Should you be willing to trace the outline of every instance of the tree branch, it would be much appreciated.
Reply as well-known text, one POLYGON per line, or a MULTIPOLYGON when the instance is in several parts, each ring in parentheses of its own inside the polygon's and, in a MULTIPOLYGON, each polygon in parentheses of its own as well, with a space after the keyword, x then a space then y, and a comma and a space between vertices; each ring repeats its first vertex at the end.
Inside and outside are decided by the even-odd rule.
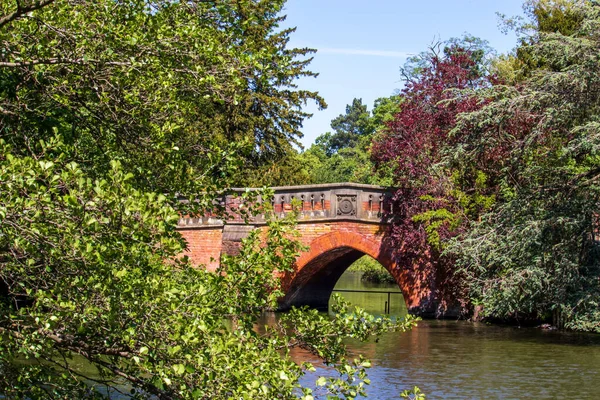
MULTIPOLYGON (((81 354, 87 357, 94 355, 115 356, 125 358, 129 358, 136 354, 125 349, 103 348, 95 348, 84 343, 75 341, 73 337, 61 337, 55 334, 40 328, 35 331, 36 332, 44 337, 53 341, 58 347, 81 354)), ((25 339, 26 335, 17 330, 24 327, 16 325, 15 329, 0 327, 0 334, 7 334, 12 336, 17 339, 25 339)))
POLYGON ((99 64, 111 65, 116 66, 128 66, 132 64, 128 62, 107 61, 103 62, 103 61, 91 59, 85 60, 82 58, 73 59, 57 58, 48 58, 50 59, 32 60, 28 61, 12 62, 0 62, 0 67, 9 67, 9 68, 30 66, 39 65, 46 65, 67 64, 84 65, 88 63, 99 64))
POLYGON ((23 15, 29 12, 37 10, 47 6, 56 0, 39 0, 28 6, 21 6, 17 0, 17 8, 15 11, 0 18, 0 28, 23 15))

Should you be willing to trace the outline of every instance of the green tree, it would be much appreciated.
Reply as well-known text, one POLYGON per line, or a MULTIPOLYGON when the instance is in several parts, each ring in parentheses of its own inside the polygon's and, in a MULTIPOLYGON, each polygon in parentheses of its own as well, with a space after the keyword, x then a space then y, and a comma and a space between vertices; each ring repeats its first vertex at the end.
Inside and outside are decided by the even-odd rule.
POLYGON ((244 156, 238 161, 255 167, 268 159, 286 154, 301 135, 299 129, 306 114, 300 107, 312 99, 324 107, 322 99, 315 93, 296 89, 293 84, 298 77, 315 75, 307 70, 309 49, 291 49, 286 46, 293 29, 278 30, 284 1, 193 1, 186 5, 166 0, 128 2, 126 6, 116 6, 112 1, 6 1, 1 4, 0 38, 6 45, 0 57, 2 138, 26 155, 29 145, 59 130, 66 142, 78 150, 72 156, 92 177, 109 173, 108 160, 120 160, 124 168, 135 175, 135 184, 148 189, 168 193, 204 192, 227 181, 223 178, 237 173, 229 169, 227 159, 232 151, 244 156))
POLYGON ((552 69, 552 59, 545 59, 535 55, 530 46, 540 41, 540 34, 557 33, 567 36, 575 34, 581 27, 584 17, 580 6, 584 2, 569 0, 527 0, 523 6, 524 11, 529 20, 524 22, 519 18, 507 18, 502 15, 506 30, 515 30, 520 36, 520 44, 512 54, 504 55, 499 57, 493 61, 492 70, 502 82, 513 84, 517 84, 530 77, 532 72, 538 69, 552 69))
POLYGON ((318 379, 316 388, 337 397, 353 398, 364 392, 366 360, 348 361, 341 339, 348 336, 364 339, 372 333, 410 326, 410 321, 397 325, 340 304, 334 319, 297 309, 263 334, 253 329, 262 310, 273 307, 280 292, 276 271, 289 270, 299 250, 290 220, 273 220, 265 233, 252 232, 238 257, 225 257, 217 274, 193 266, 181 255, 186 245, 175 228, 180 215, 214 212, 214 203, 235 178, 239 165, 285 149, 296 136, 304 114, 297 107, 309 98, 319 100, 318 95, 293 88, 295 77, 312 74, 304 69, 310 60, 296 58, 310 51, 285 48, 290 31, 276 31, 284 1, 202 1, 22 0, 0 2, 0 160, 0 397, 9 399, 64 398, 106 398, 118 392, 121 397, 173 399, 264 398, 312 398, 311 388, 302 388, 297 380, 313 365, 298 365, 289 360, 288 350, 298 346, 309 350, 339 370, 339 379, 318 379), (178 202, 180 194, 194 201, 178 202), (82 360, 93 369, 81 368, 82 360))
POLYGON ((372 135, 374 131, 370 119, 370 114, 367 109, 366 105, 362 104, 362 99, 355 99, 351 102, 353 103, 346 106, 346 112, 331 120, 331 127, 334 132, 325 135, 318 141, 322 142, 328 157, 342 149, 356 146, 362 137, 368 137, 372 135))
POLYGON ((535 32, 548 32, 546 33, 556 32, 568 36, 575 34, 578 32, 584 19, 580 5, 584 3, 583 1, 563 0, 529 0, 525 5, 525 10, 530 16, 534 25, 535 32))
POLYGON ((288 186, 309 184, 313 183, 313 168, 319 161, 305 154, 299 153, 296 149, 292 149, 286 155, 264 163, 253 168, 243 168, 238 175, 244 187, 265 187, 288 186))
POLYGON ((403 99, 401 95, 398 93, 389 97, 382 97, 375 100, 370 121, 374 133, 380 131, 386 127, 386 124, 392 121, 395 114, 399 112, 403 99))
MULTIPOLYGON (((216 274, 195 268, 179 256, 185 246, 175 228, 179 216, 162 195, 138 191, 128 182, 133 178, 113 161, 109 179, 91 181, 77 165, 63 157, 18 157, 3 143, 0 161, 2 235, 0 241, 2 296, 0 303, 0 393, 8 398, 67 398, 102 397, 101 387, 108 388, 108 395, 133 388, 131 397, 208 399, 225 398, 293 398, 303 392, 308 397, 310 388, 301 388, 297 381, 311 365, 297 365, 287 357, 289 349, 300 346, 338 366, 344 381, 331 383, 331 392, 363 393, 365 360, 351 366, 339 337, 349 336, 361 338, 392 328, 406 328, 341 305, 334 320, 313 312, 293 311, 275 328, 260 334, 253 330, 262 310, 274 307, 281 293, 275 271, 290 271, 299 249, 289 220, 274 220, 263 238, 256 230, 244 243, 240 256, 224 258, 216 274), (98 370, 94 373, 81 369, 79 356, 98 370)), ((40 154, 59 150, 64 145, 53 140, 40 148, 40 154)))
POLYGON ((369 151, 370 144, 376 132, 381 131, 393 119, 393 115, 398 112, 401 102, 400 96, 395 95, 387 98, 379 98, 375 101, 372 113, 368 112, 367 108, 360 99, 354 99, 352 104, 346 106, 346 115, 341 115, 332 120, 332 127, 337 128, 335 133, 328 132, 317 137, 314 144, 300 155, 310 175, 310 183, 352 182, 370 184, 388 184, 389 180, 384 173, 375 174, 369 151))
POLYGON ((446 163, 462 170, 473 168, 494 171, 498 200, 488 214, 473 223, 467 234, 454 240, 448 251, 456 256, 469 283, 472 299, 483 306, 488 316, 500 318, 552 318, 556 324, 574 329, 600 331, 600 287, 599 283, 600 269, 597 242, 591 239, 593 217, 597 214, 600 189, 597 183, 600 171, 598 122, 600 73, 597 55, 600 50, 600 8, 596 2, 581 1, 565 2, 538 2, 559 7, 552 10, 545 10, 546 15, 564 15, 563 6, 568 3, 570 13, 581 18, 577 28, 570 24, 563 32, 560 28, 537 31, 535 40, 522 44, 536 68, 529 71, 519 85, 499 85, 480 91, 479 96, 487 102, 482 109, 461 115, 453 136, 460 139, 449 153, 446 163))

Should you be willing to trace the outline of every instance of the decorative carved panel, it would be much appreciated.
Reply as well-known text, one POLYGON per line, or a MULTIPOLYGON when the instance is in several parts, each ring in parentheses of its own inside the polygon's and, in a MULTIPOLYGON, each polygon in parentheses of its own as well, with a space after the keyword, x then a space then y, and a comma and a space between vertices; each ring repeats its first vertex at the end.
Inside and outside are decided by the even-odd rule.
POLYGON ((356 216, 357 212, 357 208, 356 195, 337 195, 337 215, 344 216, 356 216))

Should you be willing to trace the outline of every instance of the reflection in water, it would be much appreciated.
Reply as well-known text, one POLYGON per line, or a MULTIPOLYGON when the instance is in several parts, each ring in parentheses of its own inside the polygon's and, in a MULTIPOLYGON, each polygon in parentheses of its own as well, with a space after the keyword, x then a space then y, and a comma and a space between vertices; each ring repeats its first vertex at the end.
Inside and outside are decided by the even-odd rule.
MULTIPOLYGON (((547 331, 530 328, 503 327, 460 321, 422 321, 412 331, 405 333, 390 333, 382 336, 376 344, 373 340, 367 343, 348 341, 351 352, 364 355, 374 363, 369 371, 370 385, 367 389, 370 398, 378 400, 397 399, 402 390, 418 386, 427 394, 427 399, 555 399, 559 398, 600 399, 600 335, 547 331)), ((387 296, 341 293, 347 300, 376 314, 382 313, 387 296)), ((335 288, 361 290, 388 290, 390 285, 365 285, 360 280, 360 273, 347 272, 340 280, 335 288)), ((296 362, 307 361, 317 363, 317 358, 300 349, 295 349, 290 354, 296 362)), ((405 315, 406 308, 397 296, 392 298, 391 313, 397 316, 405 315)), ((318 375, 331 375, 331 371, 323 367, 315 373, 305 377, 301 383, 311 386, 318 375)), ((276 324, 277 313, 265 313, 258 326, 276 324)), ((81 370, 93 376, 97 375, 96 369, 78 358, 81 370)))
POLYGON ((390 302, 390 315, 399 316, 403 316, 407 314, 407 308, 402 293, 397 285, 388 283, 366 283, 361 281, 362 272, 347 271, 339 279, 334 288, 334 292, 338 294, 351 304, 359 306, 369 312, 376 315, 384 313, 385 308, 385 304, 388 300, 388 293, 374 293, 377 292, 394 292, 389 296, 390 302), (374 291, 370 293, 359 292, 355 293, 349 292, 335 292, 337 290, 345 290, 374 291))
MULTIPOLYGON (((369 371, 370 385, 367 390, 370 399, 396 399, 401 391, 417 385, 426 393, 428 399, 550 399, 561 398, 600 399, 600 335, 544 331, 532 328, 505 327, 459 321, 422 321, 411 332, 386 334, 375 344, 372 340, 368 343, 348 342, 352 351, 363 354, 373 361, 373 367, 369 371)), ((384 300, 341 293, 348 300, 375 313, 382 313, 384 300)), ((365 289, 360 280, 360 273, 346 273, 335 288, 365 289)), ((392 313, 401 314, 395 306, 392 299, 392 313)), ((306 354, 295 354, 299 362, 303 356, 309 358, 306 354)), ((374 290, 384 290, 377 284, 374 290)), ((309 383, 313 379, 307 378, 305 383, 309 383)))
POLYGON ((374 365, 369 374, 373 384, 369 389, 370 398, 383 399, 395 398, 400 390, 417 385, 431 398, 512 399, 530 398, 539 399, 566 398, 599 399, 598 386, 600 382, 600 337, 593 335, 576 335, 530 329, 522 329, 452 321, 423 321, 410 332, 402 334, 387 333, 375 344, 349 343, 355 352, 367 351, 374 365))

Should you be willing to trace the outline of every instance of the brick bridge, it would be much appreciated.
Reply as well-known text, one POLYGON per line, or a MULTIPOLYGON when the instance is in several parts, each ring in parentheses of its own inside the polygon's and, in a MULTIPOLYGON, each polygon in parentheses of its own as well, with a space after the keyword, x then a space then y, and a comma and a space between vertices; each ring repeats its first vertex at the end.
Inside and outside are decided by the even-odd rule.
MULTIPOLYGON (((304 305, 327 310, 328 301, 336 282, 350 265, 365 254, 375 259, 391 273, 401 289, 408 309, 413 313, 428 317, 442 315, 435 286, 436 279, 416 266, 397 265, 393 256, 394 250, 389 235, 392 228, 384 216, 392 210, 391 195, 384 187, 350 183, 339 183, 304 186, 274 187, 275 196, 271 201, 276 214, 283 215, 292 210, 292 199, 302 203, 297 229, 300 233, 300 241, 309 248, 297 258, 294 272, 283 277, 283 287, 286 294, 280 301, 280 309, 304 305)), ((204 265, 210 270, 216 270, 221 254, 234 254, 238 251, 241 241, 253 229, 265 226, 264 215, 251 218, 248 225, 241 220, 224 221, 210 217, 198 218, 181 218, 178 229, 188 243, 188 255, 195 265, 204 265)), ((226 196, 222 202, 228 208, 239 203, 238 196, 226 196)), ((243 191, 246 189, 233 189, 233 191, 243 191)))

